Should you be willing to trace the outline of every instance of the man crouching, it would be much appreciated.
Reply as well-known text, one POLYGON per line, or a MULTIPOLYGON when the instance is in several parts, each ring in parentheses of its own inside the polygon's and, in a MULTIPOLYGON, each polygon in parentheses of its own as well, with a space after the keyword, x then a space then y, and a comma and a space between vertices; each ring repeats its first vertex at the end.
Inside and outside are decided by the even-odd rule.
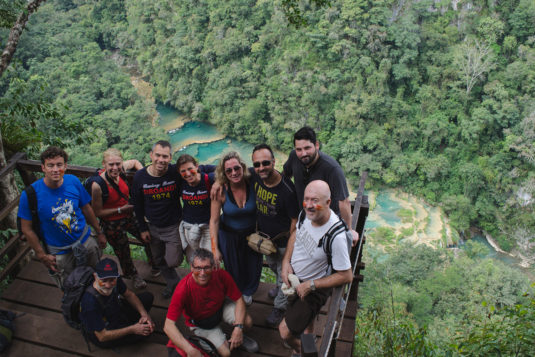
POLYGON ((153 304, 153 295, 149 292, 144 292, 137 295, 127 288, 119 274, 117 265, 112 259, 106 258, 96 264, 94 276, 95 280, 92 286, 87 288, 82 298, 80 305, 81 309, 80 318, 84 330, 91 342, 102 348, 114 348, 121 345, 129 344, 149 335, 154 331, 155 325, 148 313, 153 304))
POLYGON ((246 312, 246 306, 241 293, 229 273, 224 270, 216 269, 213 254, 206 249, 197 249, 193 254, 191 268, 191 273, 181 280, 174 292, 168 311, 164 327, 164 331, 170 339, 168 344, 169 350, 169 356, 180 356, 178 349, 186 352, 187 356, 201 356, 200 352, 193 348, 178 329, 175 323, 179 318, 181 314, 184 314, 186 324, 195 335, 208 339, 216 347, 219 354, 223 357, 230 356, 230 351, 241 346, 247 352, 253 353, 258 351, 258 343, 243 334, 243 329, 252 327, 252 319, 246 312), (228 342, 220 326, 223 321, 233 326, 232 334, 228 342))
POLYGON ((323 181, 317 180, 312 182, 305 188, 303 205, 306 217, 302 222, 298 223, 296 231, 290 236, 282 265, 282 278, 287 286, 291 286, 288 278, 289 274, 295 274, 301 283, 295 288, 298 297, 289 304, 284 318, 279 326, 280 335, 294 350, 292 356, 300 356, 301 348, 299 337, 303 332, 312 333, 314 319, 329 297, 332 288, 348 283, 352 281, 352 274, 346 230, 340 230, 338 234, 332 234, 332 241, 331 260, 325 252, 321 243, 330 229, 339 223, 340 219, 329 207, 331 199, 329 186, 323 181))

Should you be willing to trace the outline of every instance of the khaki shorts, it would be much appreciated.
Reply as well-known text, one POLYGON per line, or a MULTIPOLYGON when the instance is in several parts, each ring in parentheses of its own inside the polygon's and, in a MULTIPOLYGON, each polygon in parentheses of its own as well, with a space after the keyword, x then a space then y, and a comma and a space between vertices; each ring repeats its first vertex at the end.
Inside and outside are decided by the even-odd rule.
MULTIPOLYGON (((214 344, 215 347, 219 349, 223 344, 226 340, 226 337, 222 330, 220 326, 218 326, 212 329, 202 329, 198 327, 190 327, 191 331, 196 335, 207 339, 214 344)), ((235 320, 235 313, 236 303, 230 300, 226 300, 224 304, 223 313, 223 321, 230 325, 233 325, 235 320)))

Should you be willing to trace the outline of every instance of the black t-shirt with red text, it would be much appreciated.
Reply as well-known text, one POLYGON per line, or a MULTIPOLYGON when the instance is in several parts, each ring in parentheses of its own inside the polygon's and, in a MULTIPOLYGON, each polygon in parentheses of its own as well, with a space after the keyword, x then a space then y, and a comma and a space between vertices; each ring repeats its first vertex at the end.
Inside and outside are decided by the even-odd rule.
POLYGON ((170 164, 167 171, 163 176, 157 177, 151 176, 147 171, 146 167, 136 172, 131 189, 132 201, 141 232, 147 231, 148 227, 144 217, 153 225, 161 228, 170 226, 179 223, 182 216, 182 208, 180 204, 180 186, 181 178, 176 169, 176 165, 170 164))
POLYGON ((201 178, 200 183, 196 186, 190 186, 186 181, 182 180, 181 191, 181 195, 183 203, 183 219, 185 222, 194 224, 209 223, 210 217, 210 188, 214 182, 215 176, 214 172, 208 173, 201 172, 201 178))

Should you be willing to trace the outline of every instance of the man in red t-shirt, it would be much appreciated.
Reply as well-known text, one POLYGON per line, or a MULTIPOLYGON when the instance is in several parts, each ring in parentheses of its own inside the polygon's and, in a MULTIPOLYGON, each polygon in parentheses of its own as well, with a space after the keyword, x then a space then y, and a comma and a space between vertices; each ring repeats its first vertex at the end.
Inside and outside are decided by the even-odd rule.
POLYGON ((240 346, 248 352, 253 353, 258 351, 258 343, 243 334, 243 328, 252 328, 252 319, 246 312, 246 307, 241 293, 229 273, 224 270, 216 269, 213 255, 210 251, 203 249, 197 249, 193 254, 191 268, 191 273, 181 280, 174 291, 165 322, 164 331, 170 339, 167 345, 169 349, 169 356, 182 356, 184 351, 188 356, 201 356, 200 352, 189 343, 175 325, 177 320, 183 313, 187 325, 195 335, 203 337, 211 341, 217 349, 219 354, 224 357, 230 356, 231 350, 240 346), (231 337, 228 342, 220 326, 222 321, 234 326, 231 337))

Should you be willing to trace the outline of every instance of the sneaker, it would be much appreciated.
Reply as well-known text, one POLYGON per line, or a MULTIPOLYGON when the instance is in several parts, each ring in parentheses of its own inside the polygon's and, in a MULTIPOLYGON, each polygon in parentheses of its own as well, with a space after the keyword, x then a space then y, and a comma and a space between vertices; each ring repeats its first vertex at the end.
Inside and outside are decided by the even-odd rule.
POLYGON ((152 278, 153 277, 155 278, 161 275, 161 271, 160 270, 156 268, 152 268, 151 271, 152 278))
POLYGON ((245 302, 246 306, 250 306, 251 305, 253 300, 252 297, 252 296, 247 295, 243 295, 243 298, 245 302))
POLYGON ((271 312, 267 318, 266 319, 266 324, 271 327, 277 327, 280 323, 284 317, 285 311, 277 308, 273 308, 271 312))
POLYGON ((273 287, 275 288, 270 289, 268 293, 268 297, 272 299, 273 299, 278 295, 279 289, 277 287, 273 287))
POLYGON ((132 279, 133 281, 134 288, 137 290, 138 289, 142 289, 146 288, 147 284, 137 273, 136 275, 134 275, 132 279))
POLYGON ((259 346, 257 342, 253 339, 244 334, 243 335, 243 341, 240 347, 242 349, 249 353, 255 353, 259 351, 259 346))

